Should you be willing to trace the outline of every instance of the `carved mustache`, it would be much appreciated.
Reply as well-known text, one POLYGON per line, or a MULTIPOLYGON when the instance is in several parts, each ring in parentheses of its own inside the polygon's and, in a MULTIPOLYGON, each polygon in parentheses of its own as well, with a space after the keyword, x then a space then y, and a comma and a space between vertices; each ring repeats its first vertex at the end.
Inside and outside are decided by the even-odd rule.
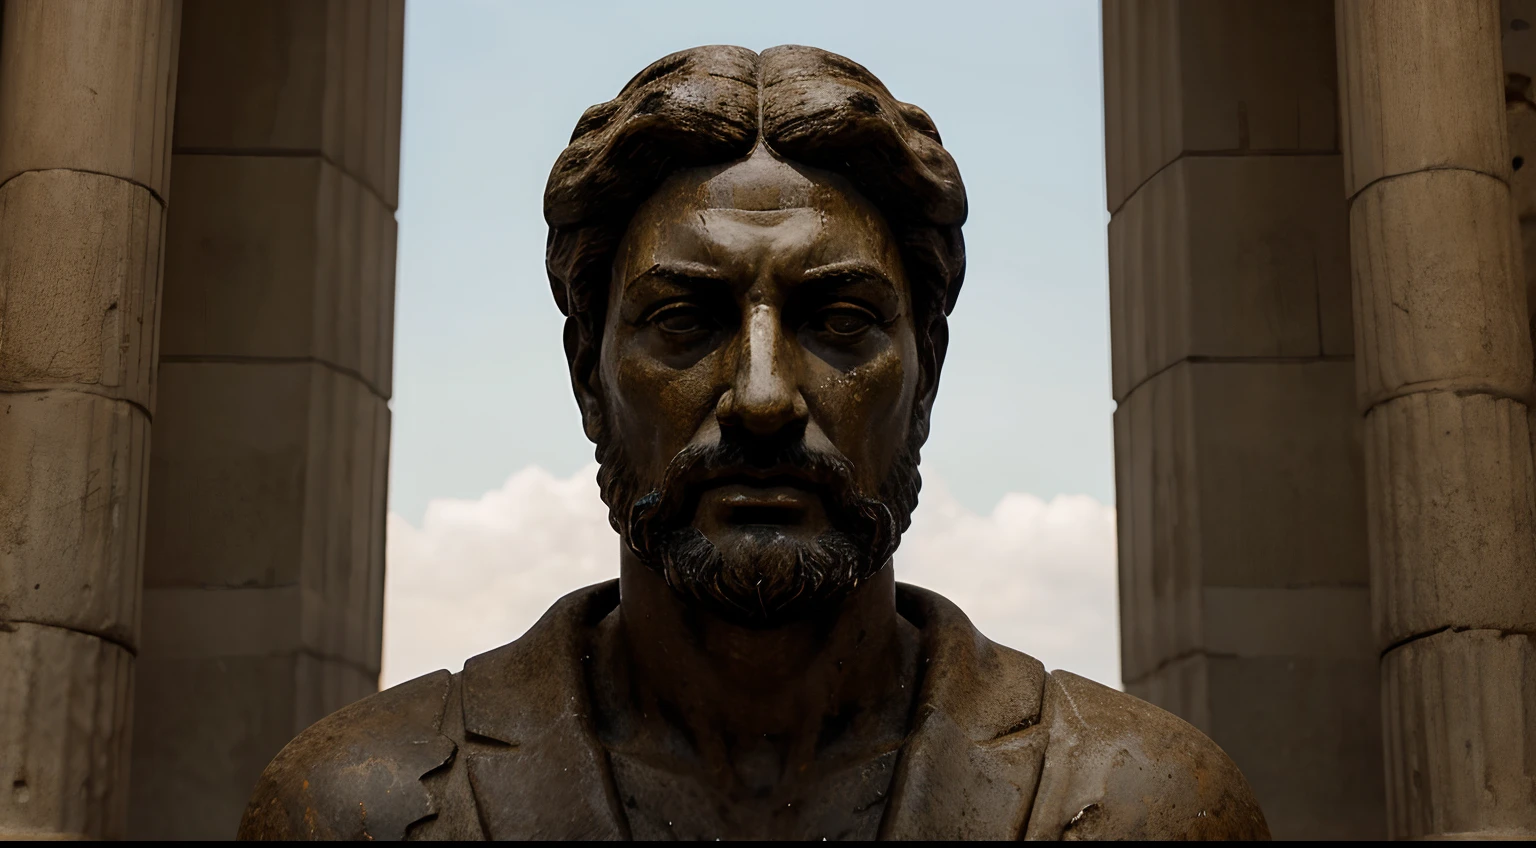
POLYGON ((736 475, 764 479, 786 477, 801 481, 823 497, 833 526, 842 527, 869 543, 872 554, 883 560, 894 548, 895 523, 888 507, 881 501, 860 492, 854 480, 852 464, 840 455, 812 449, 800 442, 748 446, 734 440, 706 445, 692 445, 679 452, 668 465, 661 486, 637 499, 631 508, 625 541, 642 559, 651 556, 650 546, 660 531, 670 530, 689 518, 699 490, 715 479, 736 475))

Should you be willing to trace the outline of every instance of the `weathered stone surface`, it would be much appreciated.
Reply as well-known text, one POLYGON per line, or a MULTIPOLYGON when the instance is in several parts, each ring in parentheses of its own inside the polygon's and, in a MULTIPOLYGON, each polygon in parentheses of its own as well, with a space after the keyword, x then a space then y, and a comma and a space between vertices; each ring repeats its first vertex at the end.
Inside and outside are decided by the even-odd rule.
MULTIPOLYGON (((355 379, 315 363, 166 362, 161 369, 164 399, 157 445, 152 460, 145 580, 146 587, 193 586, 227 587, 303 585, 307 591, 327 593, 327 601, 353 603, 359 591, 351 581, 374 579, 351 575, 352 569, 383 571, 378 542, 352 530, 352 522, 371 522, 371 511, 359 511, 362 499, 371 504, 384 498, 377 453, 388 434, 385 403, 355 379)), ((339 607, 324 612, 350 633, 352 624, 340 621, 354 614, 339 607)))
MULTIPOLYGON (((384 0, 387 7, 387 35, 385 49, 387 76, 385 91, 383 138, 384 142, 383 173, 385 182, 381 192, 385 205, 392 210, 398 208, 400 147, 403 92, 403 52, 405 21, 405 0, 384 0)), ((392 265, 395 255, 392 247, 388 255, 392 265)))
POLYGON ((1159 663, 1201 644, 1199 605, 1201 573, 1197 533, 1199 499, 1193 462, 1195 431, 1188 416, 1190 368, 1181 364, 1150 380, 1133 393, 1115 412, 1121 651, 1122 674, 1126 681, 1136 680, 1159 663))
POLYGON ((1211 657, 1207 673, 1213 720, 1210 734, 1235 760, 1254 787, 1277 839, 1380 839, 1386 830, 1379 812, 1384 805, 1378 681, 1375 656, 1325 657, 1292 655, 1251 658, 1211 657))
POLYGON ((1380 810, 1384 804, 1379 723, 1378 674, 1374 654, 1356 658, 1282 655, 1239 657, 1200 652, 1175 659, 1137 683, 1127 683, 1128 692, 1188 716, 1232 757, 1252 785, 1276 839, 1381 838, 1386 830, 1380 815, 1363 815, 1361 810, 1380 810))
POLYGON ((1499 40, 1500 12, 1496 0, 1461 3, 1366 0, 1337 6, 1348 166, 1361 408, 1368 410, 1365 433, 1373 607, 1377 644, 1388 650, 1383 659, 1383 711, 1389 829, 1391 837, 1453 837, 1531 823, 1530 748, 1491 716, 1524 717, 1524 670, 1508 671, 1505 654, 1478 646, 1474 628, 1512 627, 1529 632, 1536 619, 1536 511, 1528 412, 1532 357, 1517 232, 1499 40))
POLYGON ((113 177, 67 170, 22 173, 0 187, 0 387, 37 389, 47 387, 71 388, 128 400, 146 409, 152 409, 156 330, 156 307, 161 264, 163 208, 146 189, 113 177))
POLYGON ((327 300, 314 310, 317 321, 329 319, 326 326, 331 332, 319 334, 320 346, 331 346, 338 366, 361 372, 361 337, 360 324, 364 318, 358 308, 362 293, 367 286, 360 276, 362 246, 364 242, 360 209, 367 192, 354 181, 342 180, 336 183, 335 216, 330 225, 325 226, 321 243, 332 254, 325 260, 332 276, 317 300, 327 300))
MULTIPOLYGON (((366 137, 370 128, 370 105, 368 94, 369 49, 370 34, 369 17, 378 4, 345 0, 339 7, 342 68, 340 87, 342 95, 340 124, 342 131, 339 160, 343 167, 360 174, 366 173, 366 150, 370 142, 366 137)), ((378 184, 365 179, 373 188, 378 184)))
POLYGON ((1357 358, 1361 405, 1366 408, 1404 393, 1426 389, 1485 392, 1508 397, 1527 397, 1533 380, 1531 342, 1524 316, 1524 294, 1513 236, 1509 186, 1487 175, 1455 170, 1432 170, 1378 182, 1359 194, 1349 210, 1359 344, 1364 353, 1357 358))
POLYGON ((1377 654, 1371 632, 1369 589, 1363 585, 1260 588, 1206 587, 1201 594, 1205 650, 1213 654, 1243 658, 1273 657, 1375 660, 1377 654))
POLYGON ((1377 643, 1381 648, 1445 627, 1472 627, 1536 631, 1536 500, 1527 410, 1519 402, 1482 395, 1432 391, 1395 399, 1376 406, 1366 418, 1366 463, 1374 616, 1377 643))
POLYGON ((141 410, 126 403, 79 392, 39 391, 20 393, 0 392, 0 619, 46 623, 97 634, 131 647, 137 639, 149 424, 141 410))
POLYGON ((361 624, 365 638, 362 665, 375 669, 381 669, 387 532, 390 453, 392 438, 392 412, 386 403, 374 407, 374 435, 371 445, 371 471, 367 505, 364 510, 369 522, 367 555, 367 600, 361 605, 367 616, 361 624))
POLYGON ((1211 715, 1209 671, 1211 658, 1203 651, 1195 650, 1168 660, 1156 668, 1148 670, 1137 679, 1125 681, 1125 689, 1128 693, 1175 713, 1210 736, 1212 719, 1211 715))
POLYGON ((1352 362, 1322 360, 1309 362, 1181 362, 1146 381, 1118 408, 1115 419, 1120 548, 1122 665, 1128 691, 1174 712, 1210 734, 1248 776, 1278 838, 1380 837, 1383 801, 1375 649, 1369 626, 1362 462, 1353 399, 1352 362))
POLYGON ((1382 800, 1374 646, 1365 620, 1367 575, 1361 447, 1353 375, 1354 334, 1342 159, 1339 155, 1334 3, 1125 2, 1104 4, 1106 186, 1110 211, 1110 275, 1123 667, 1127 688, 1211 732, 1253 779, 1273 831, 1280 837, 1378 836, 1382 800), (1237 681, 1259 669, 1279 669, 1287 690, 1244 693, 1237 681), (1304 762, 1285 749, 1316 737, 1316 762, 1304 762))
POLYGON ((1337 4, 1339 85, 1347 196, 1351 197, 1378 180, 1430 169, 1464 169, 1488 175, 1504 183, 1509 180, 1501 60, 1498 48, 1500 28, 1499 0, 1356 0, 1337 4))
POLYGON ((387 101, 390 82, 389 59, 391 5, 372 2, 365 5, 367 19, 366 38, 367 48, 364 61, 357 64, 362 73, 365 95, 362 101, 362 113, 366 116, 359 134, 364 142, 358 171, 372 177, 370 184, 378 193, 383 194, 389 179, 386 175, 387 133, 382 130, 389 119, 387 101))
POLYGON ((144 644, 141 704, 161 719, 137 729, 136 770, 157 776, 135 784, 131 835, 142 838, 231 836, 259 770, 294 734, 329 712, 376 689, 381 637, 384 521, 393 340, 395 248, 404 3, 399 0, 186 0, 182 114, 176 130, 177 201, 169 220, 162 369, 170 388, 159 417, 171 445, 155 451, 145 599, 158 617, 144 644), (205 751, 231 751, 224 762, 205 751))
POLYGON ((386 242, 385 219, 393 216, 371 194, 359 192, 352 213, 356 215, 358 230, 356 257, 356 294, 347 302, 339 305, 339 313, 355 312, 356 339, 338 339, 339 342, 356 344, 358 369, 375 392, 383 393, 379 355, 381 331, 386 330, 382 323, 381 306, 384 284, 382 277, 382 250, 386 242))
POLYGON ((1209 587, 1198 590, 1199 602, 1194 611, 1202 643, 1180 646, 1179 653, 1166 657, 1127 682, 1128 691, 1153 701, 1144 691, 1182 708, 1187 705, 1201 727, 1209 728, 1208 711, 1203 701, 1205 678, 1196 677, 1197 686, 1189 686, 1188 671, 1169 676, 1168 671, 1195 656, 1241 659, 1283 658, 1290 659, 1368 660, 1373 664, 1377 655, 1370 632, 1368 590, 1362 587, 1278 588, 1265 589, 1209 587))
POLYGON ((0 33, 0 109, 9 128, 26 127, 26 132, 9 131, 0 136, 0 184, 25 170, 74 169, 118 177, 146 187, 163 200, 167 195, 170 132, 175 98, 180 0, 78 0, 66 4, 44 0, 16 0, 6 3, 0 33))
MULTIPOLYGON (((1214 587, 1261 590, 1301 587, 1362 589, 1367 581, 1362 470, 1352 406, 1351 362, 1305 363, 1180 363, 1139 387, 1116 413, 1122 627, 1122 667, 1127 680, 1134 680, 1163 661, 1212 644, 1202 593, 1214 587), (1332 480, 1332 486, 1316 486, 1318 477, 1332 480)), ((1348 601, 1332 612, 1348 617, 1348 601)))
POLYGON ((133 651, 137 636, 149 422, 154 405, 156 317, 180 16, 180 0, 82 0, 66 3, 20 0, 5 3, 0 28, 0 277, 0 772, 0 832, 44 838, 110 838, 124 835, 133 651))
POLYGON ((1149 376, 1186 357, 1312 357, 1351 353, 1352 331, 1346 204, 1338 191, 1340 159, 1336 156, 1186 156, 1163 169, 1130 199, 1109 225, 1112 343, 1115 399, 1119 400, 1149 376))
POLYGON ((324 237, 335 220, 341 173, 317 157, 273 157, 178 155, 175 159, 179 188, 177 203, 169 218, 161 348, 163 356, 246 356, 293 357, 318 356, 316 335, 332 330, 331 321, 316 321, 315 305, 337 282, 320 259, 330 249, 324 237))
POLYGON ((133 835, 143 839, 231 834, 258 773, 282 745, 310 723, 377 688, 382 609, 384 488, 387 478, 388 410, 384 402, 353 378, 316 364, 172 363, 164 366, 169 388, 164 420, 168 428, 186 428, 186 438, 155 457, 156 517, 175 516, 190 523, 158 527, 147 556, 146 619, 135 768, 133 835), (163 815, 179 799, 197 799, 197 812, 184 817, 163 815), (227 500, 196 498, 217 485, 227 500), (248 491, 230 487, 236 480, 258 484, 248 491), (169 545, 183 546, 179 556, 165 553, 169 545))
POLYGON ((396 289, 398 224, 393 213, 383 216, 382 223, 382 236, 379 247, 379 276, 374 290, 378 299, 379 328, 377 337, 376 374, 378 394, 387 399, 392 397, 394 337, 394 325, 397 293, 396 289))
POLYGON ((261 152, 322 150, 322 107, 327 89, 327 23, 329 3, 312 0, 183 0, 181 68, 175 138, 177 149, 261 152))
POLYGON ((151 462, 145 586, 275 586, 295 583, 303 566, 304 498, 309 444, 311 382, 323 369, 320 365, 168 362, 161 365, 162 393, 160 423, 151 462))
MULTIPOLYGON (((1510 104, 1507 112, 1512 162, 1520 163, 1520 167, 1514 169, 1511 182, 1511 199, 1514 209, 1526 304, 1527 330, 1536 337, 1536 104, 1522 100, 1510 104)), ((1530 72, 1536 75, 1536 67, 1531 67, 1530 72)))
POLYGON ((1227 3, 1204 0, 1108 0, 1103 7, 1106 148, 1108 209, 1115 211, 1157 171, 1186 152, 1263 153, 1283 151, 1336 151, 1337 128, 1332 3, 1322 0, 1280 3, 1227 3))
POLYGON ((116 838, 123 836, 127 799, 129 732, 133 699, 132 658, 124 648, 93 636, 57 627, 0 621, 0 768, 0 839, 116 838))
POLYGON ((298 732, 333 711, 377 690, 376 676, 349 665, 300 653, 257 653, 204 658, 143 656, 137 665, 141 696, 135 712, 134 774, 128 829, 138 839, 233 837, 252 787, 269 760, 298 732), (165 815, 171 799, 196 802, 175 804, 176 815, 165 815))
POLYGON ((1366 577, 1361 454, 1358 433, 1346 401, 1351 392, 1351 363, 1327 361, 1295 363, 1199 363, 1190 365, 1192 420, 1199 452, 1194 458, 1201 497, 1197 526, 1201 541, 1198 549, 1205 586, 1252 587, 1365 585, 1366 577))
MULTIPOLYGON (((1512 172, 1510 184, 1515 217, 1526 303, 1527 332, 1536 340, 1536 82, 1536 30, 1532 29, 1531 22, 1536 19, 1536 0, 1505 0, 1501 3, 1503 57, 1506 76, 1506 113, 1512 172)), ((1534 446, 1536 446, 1536 410, 1532 410, 1530 421, 1534 446)))
POLYGON ((1186 717, 1230 754, 1254 787, 1277 839, 1380 838, 1385 825, 1379 817, 1362 815, 1361 810, 1379 810, 1383 804, 1376 655, 1368 626, 1369 597, 1364 587, 1266 589, 1205 587, 1199 608, 1201 644, 1191 645, 1127 683, 1127 691, 1186 717))
POLYGON ((1184 87, 1183 108, 1187 150, 1242 150, 1259 151, 1332 150, 1336 147, 1335 62, 1331 54, 1333 22, 1329 3, 1310 0, 1281 4, 1231 4, 1213 0, 1185 0, 1179 37, 1184 87))
POLYGON ((1484 630, 1447 631, 1410 642, 1387 653, 1382 662, 1383 715, 1385 721, 1389 830, 1395 839, 1458 835, 1494 838, 1515 836, 1536 837, 1536 763, 1530 753, 1536 749, 1536 648, 1530 635, 1484 630))
POLYGON ((168 229, 162 348, 164 358, 315 358, 359 375, 380 394, 387 390, 390 359, 384 338, 393 334, 394 217, 375 196, 329 163, 316 157, 177 155, 178 196, 168 229))
POLYGON ((377 670, 359 668, 348 662, 301 653, 295 657, 296 685, 294 704, 295 734, 345 706, 379 691, 377 670))
POLYGON ((322 3, 311 0, 187 0, 184 15, 183 85, 179 95, 185 105, 175 126, 177 151, 261 156, 277 152, 314 152, 359 180, 391 211, 397 206, 401 80, 404 20, 404 0, 328 0, 322 3))
POLYGON ((335 656, 378 670, 379 634, 382 629, 383 535, 376 514, 386 502, 387 458, 381 475, 380 450, 387 456, 388 412, 385 403, 345 376, 321 374, 312 384, 310 434, 303 515, 305 564, 299 575, 305 598, 304 639, 326 656, 335 656))
POLYGON ((331 0, 327 13, 327 86, 323 126, 324 148, 341 168, 354 176, 392 210, 397 206, 398 176, 399 96, 391 102, 386 99, 395 90, 393 81, 401 66, 404 22, 404 0, 331 0))
POLYGON ((1502 64, 1506 74, 1522 74, 1532 80, 1536 80, 1536 30, 1531 27, 1536 21, 1536 0, 1500 0, 1499 4, 1501 31, 1502 64))
POLYGON ((306 650, 319 650, 320 646, 306 643, 303 622, 303 601, 301 589, 294 584, 265 588, 166 587, 145 589, 143 605, 145 611, 141 651, 162 660, 202 659, 222 657, 278 655, 306 650))
POLYGON ((1117 212, 1144 181, 1179 155, 1183 148, 1183 131, 1177 116, 1181 99, 1180 58, 1174 46, 1181 11, 1177 0, 1154 0, 1147 2, 1107 0, 1102 7, 1102 25, 1104 76, 1107 209, 1117 212))
POLYGON ((337 616, 338 599, 291 584, 269 588, 219 588, 175 587, 147 589, 144 595, 145 621, 141 652, 162 660, 200 659, 304 653, 336 659, 376 676, 380 668, 377 635, 381 631, 377 604, 370 605, 368 596, 352 601, 358 612, 337 616))
POLYGON ((1518 218, 1525 219, 1536 216, 1536 105, 1524 100, 1510 103, 1507 112, 1511 162, 1520 161, 1520 167, 1512 169, 1510 185, 1513 205, 1518 218))

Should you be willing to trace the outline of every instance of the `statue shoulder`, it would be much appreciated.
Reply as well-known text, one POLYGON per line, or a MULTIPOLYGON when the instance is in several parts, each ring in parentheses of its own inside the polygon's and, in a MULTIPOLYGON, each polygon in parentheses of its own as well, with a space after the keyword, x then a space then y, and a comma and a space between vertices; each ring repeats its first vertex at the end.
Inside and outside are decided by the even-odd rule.
POLYGON ((452 759, 457 745, 440 731, 454 681, 453 675, 444 670, 420 677, 358 701, 324 718, 293 739, 271 762, 260 777, 236 837, 248 840, 402 839, 408 826, 433 812, 431 799, 420 778, 452 759))
POLYGON ((1118 839, 1269 839, 1268 827, 1253 792, 1235 764, 1213 741, 1187 722, 1138 698, 1066 672, 1056 671, 1047 676, 1042 722, 1051 733, 1028 833, 1031 838, 1118 839))

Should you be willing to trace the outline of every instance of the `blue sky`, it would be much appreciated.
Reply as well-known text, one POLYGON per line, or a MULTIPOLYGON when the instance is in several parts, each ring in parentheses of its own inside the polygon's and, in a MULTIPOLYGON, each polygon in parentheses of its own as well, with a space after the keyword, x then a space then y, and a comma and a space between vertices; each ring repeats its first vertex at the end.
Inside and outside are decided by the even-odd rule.
POLYGON ((416 0, 407 7, 390 511, 417 524, 433 499, 480 497, 531 465, 568 477, 592 460, 569 389, 560 343, 561 318, 550 297, 542 262, 546 230, 539 210, 547 173, 585 107, 611 98, 634 73, 669 51, 723 42, 758 49, 784 43, 805 43, 841 53, 869 67, 897 96, 930 112, 960 167, 969 191, 968 277, 952 322, 952 341, 923 468, 967 508, 984 514, 1009 491, 1039 496, 1082 494, 1113 504, 1099 4, 1090 0, 915 3, 772 2, 521 3, 486 0, 416 0))

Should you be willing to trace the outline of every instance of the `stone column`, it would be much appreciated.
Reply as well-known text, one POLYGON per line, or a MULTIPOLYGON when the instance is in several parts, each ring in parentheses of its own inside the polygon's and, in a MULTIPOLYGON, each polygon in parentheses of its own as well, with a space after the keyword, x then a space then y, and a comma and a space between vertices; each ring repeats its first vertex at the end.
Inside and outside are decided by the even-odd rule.
POLYGON ((1354 404, 1347 222, 1338 145, 1333 7, 1330 0, 1107 0, 1103 19, 1111 306, 1123 677, 1128 691, 1181 715, 1210 735, 1244 770, 1278 838, 1371 838, 1384 834, 1377 663, 1370 636, 1362 461, 1354 404))
POLYGON ((155 351, 180 9, 179 0, 6 0, 0 27, 0 837, 109 838, 124 834, 134 655, 138 646, 141 561, 150 428, 155 402, 155 351))
MULTIPOLYGON (((1505 78, 1505 101, 1511 168, 1512 202, 1522 245, 1522 261, 1529 331, 1536 340, 1536 81, 1536 27, 1536 0, 1501 0, 1502 50, 1505 78)), ((1536 445, 1536 409, 1531 409, 1533 444, 1536 445)))
POLYGON ((377 688, 381 642, 385 500, 387 478, 404 4, 395 0, 185 0, 174 150, 178 205, 169 218, 160 364, 160 412, 151 466, 144 586, 145 625, 136 711, 131 837, 230 839, 261 769, 299 730, 377 688))
POLYGON ((1498 0, 1341 0, 1337 7, 1346 191, 1350 204, 1359 405, 1364 417, 1374 630, 1381 666, 1389 835, 1399 838, 1536 834, 1536 645, 1536 496, 1527 416, 1532 385, 1532 354, 1511 199, 1498 0))

